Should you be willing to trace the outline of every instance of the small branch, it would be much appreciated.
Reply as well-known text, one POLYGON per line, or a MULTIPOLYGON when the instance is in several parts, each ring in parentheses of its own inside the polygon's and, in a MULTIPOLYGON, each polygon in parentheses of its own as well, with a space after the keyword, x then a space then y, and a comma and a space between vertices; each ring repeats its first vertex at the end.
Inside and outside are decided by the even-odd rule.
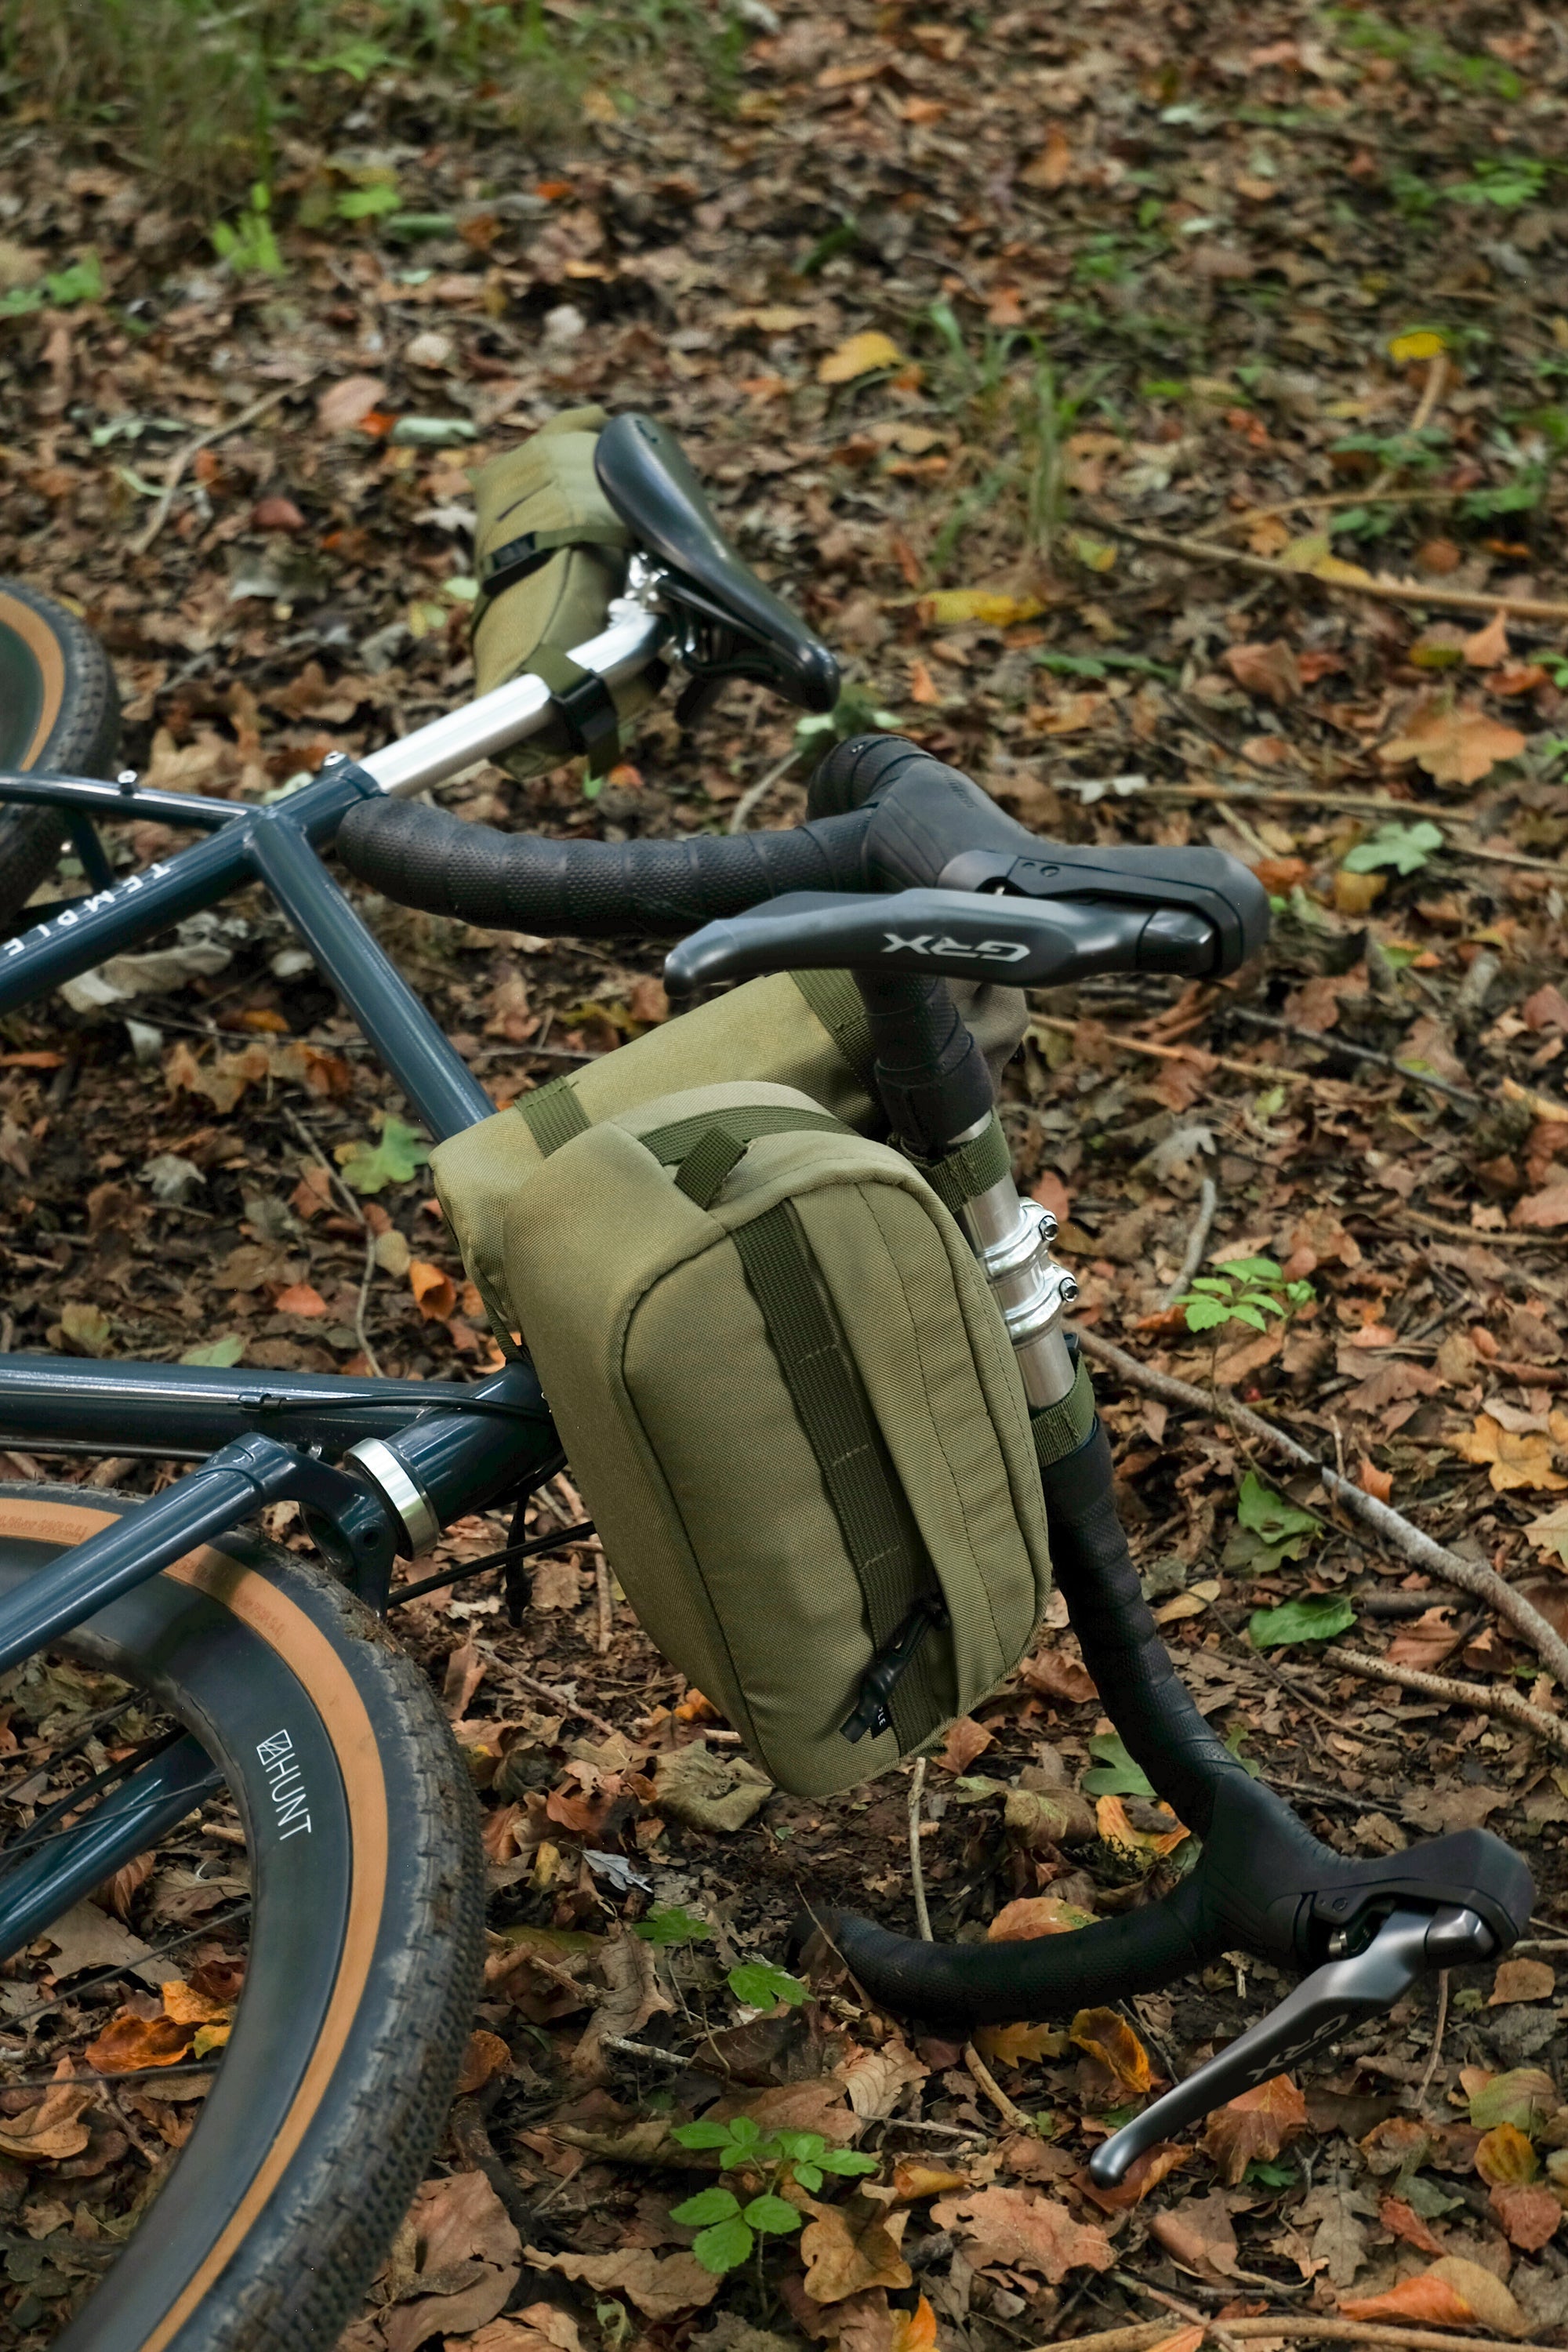
POLYGON ((1423 2076, 1415 2095, 1415 2107, 1417 2116, 1424 2112, 1426 2101, 1439 2063, 1447 2015, 1451 1972, 1446 1969, 1438 1972, 1437 2006, 1432 2047, 1423 2076))
POLYGON ((1379 1066, 1473 1108, 1479 1106, 1484 1098, 1469 1089, 1462 1088, 1415 1067, 1400 1063, 1394 1055, 1329 1034, 1302 1030, 1281 1019, 1256 1012, 1249 1006, 1236 1004, 1226 1008, 1229 1016, 1289 1038, 1312 1050, 1342 1054, 1352 1059, 1379 1066))
POLYGON ((1389 1662, 1372 1654, 1363 1654, 1332 1643, 1323 1652, 1327 1662, 1368 1679, 1386 1682, 1451 1706, 1459 1706, 1516 1723, 1568 1757, 1568 1723, 1530 1704, 1517 1693, 1503 1689, 1493 1690, 1389 1662))
POLYGON ((601 2037, 602 2044, 633 2059, 656 2063, 678 2070, 685 2068, 691 2063, 689 2055, 605 2032, 601 2037))
POLYGON ((965 2045, 963 2055, 965 2065, 978 2086, 995 2106, 1005 2121, 1015 2128, 1033 2136, 1037 2136, 1035 2121, 1004 2094, 972 2042, 965 2045))
MULTIPOLYGON (((1385 2326, 1340 2318, 1275 2312, 1268 2315, 1232 2318, 1224 2323, 1227 2334, 1240 2341, 1259 2338, 1352 2343, 1373 2352, 1499 2352, 1497 2338, 1468 2337, 1446 2330, 1385 2326)), ((1058 2341, 1053 2352, 1152 2352, 1173 2334, 1167 2320, 1155 2320, 1058 2341)), ((1527 2344, 1514 2347, 1514 2352, 1547 2352, 1547 2347, 1527 2344)))
POLYGON ((510 1678, 561 1710, 574 1715, 591 1725, 607 1738, 616 1737, 616 1727, 562 1691, 513 1667, 508 1667, 510 1678))
POLYGON ((145 529, 132 543, 132 552, 139 556, 148 551, 166 523, 175 491, 195 455, 251 424, 288 398, 306 391, 322 371, 318 370, 300 381, 282 385, 255 402, 235 416, 198 435, 182 447, 170 461, 157 504, 145 529))
POLYGON ((596 1603, 597 1609, 595 1648, 598 1655, 603 1656, 609 1651, 613 1629, 613 1591, 608 1563, 601 1544, 595 1551, 596 1603))
POLYGON ((1151 531, 1122 524, 1096 512, 1095 527, 1132 543, 1202 563, 1217 563, 1299 586, 1310 585, 1397 604, 1463 612, 1501 614, 1522 619, 1568 623, 1568 604, 1450 589, 1434 589, 1420 583, 1369 578, 1363 580, 1331 577, 1189 537, 1151 531))
POLYGON ((1568 1689, 1568 1645, 1544 1616, 1490 1568, 1465 1559, 1435 1541, 1402 1515, 1338 1474, 1297 1441, 1224 1391, 1209 1392, 1145 1366, 1123 1349, 1080 1327, 1078 1337, 1086 1354, 1114 1368, 1122 1378, 1165 1401, 1223 1421, 1285 1455, 1298 1467, 1315 1472, 1331 1496, 1381 1537, 1389 1548, 1414 1564, 1468 1594, 1514 1627, 1549 1667, 1559 1688, 1568 1689))
POLYGON ((742 794, 731 814, 727 831, 735 835, 745 830, 749 818, 769 791, 799 760, 801 753, 798 746, 769 769, 742 794))
MULTIPOLYGON (((1248 1062, 1190 1046, 1169 1046, 1127 1035, 1104 1032, 1104 1043, 1112 1049, 1176 1062, 1199 1060, 1206 1068, 1218 1069, 1256 1081, 1308 1086, 1342 1094, 1350 1082, 1327 1078, 1271 1064, 1248 1062)), ((1081 1024, 1063 1018, 1037 1013, 1031 1015, 1030 1028, 1075 1036, 1081 1024)))
POLYGON ((908 1802, 908 1827, 911 1880, 917 1921, 921 1938, 928 1943, 933 1940, 924 1883, 921 1839, 921 1816, 928 1759, 922 1755, 915 1759, 911 1774, 908 1802))
POLYGON ((385 1377, 367 1334, 366 1322, 369 1297, 375 1267, 375 1236, 357 1200, 297 1114, 287 1108, 284 1116, 305 1148, 328 1174, 331 1182, 349 1215, 359 1224, 365 1240, 364 1265, 355 1309, 355 1336, 373 1378, 385 1377))
POLYGON ((1162 1304, 1168 1307, 1184 1293, 1202 1265, 1218 1206, 1218 1189, 1213 1178, 1205 1176, 1201 1181, 1197 1213, 1190 1234, 1180 1268, 1162 1304))

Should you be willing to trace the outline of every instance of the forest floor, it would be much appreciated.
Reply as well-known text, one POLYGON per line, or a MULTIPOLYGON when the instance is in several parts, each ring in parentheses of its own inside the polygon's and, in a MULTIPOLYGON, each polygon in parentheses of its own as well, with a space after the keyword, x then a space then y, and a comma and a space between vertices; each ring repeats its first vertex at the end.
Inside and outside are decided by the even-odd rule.
MULTIPOLYGON (((680 435, 740 547, 843 655, 860 712, 913 736, 1046 836, 1220 845, 1263 877, 1278 911, 1268 954, 1226 984, 1112 980, 1037 995, 1003 1105, 1019 1180, 1058 1215, 1087 1333, 1203 1390, 1216 1381, 1568 1631, 1568 31, 1544 7, 1016 6, 742 0, 739 14, 557 73, 548 106, 381 58, 301 78, 270 190, 277 272, 216 261, 204 201, 99 134, 22 107, 0 140, 0 568, 74 604, 115 656, 128 759, 155 785, 251 799, 458 704, 470 689, 472 468, 563 405, 647 408, 680 435), (1262 1256, 1304 1287, 1289 1308, 1194 1336, 1169 1301, 1184 1273, 1262 1256)), ((1102 1360, 1096 1378, 1135 1555, 1183 1672, 1210 1720, 1342 1853, 1384 1855, 1436 1831, 1485 1823, 1528 1853, 1541 1897, 1526 1956, 1421 1989, 1301 2075, 1146 2168, 1134 2198, 1096 2197, 1082 2167, 1106 2126, 1265 2012, 1286 1980, 1241 1958, 1130 2006, 946 2042, 868 2009, 844 1980, 770 1981, 805 1891, 913 1931, 906 1771, 816 1806, 769 1792, 739 1828, 704 1828, 680 1756, 734 1770, 735 1738, 641 1633, 591 1543, 543 1558, 516 1627, 493 1573, 409 1606, 398 1621, 440 1688, 481 1792, 491 1885, 489 1979, 463 2097, 400 2244, 346 2341, 358 2352, 579 2352, 579 2346, 1000 2352, 1150 2320, 1156 2334, 1278 2316, 1278 2343, 1342 2307, 1568 2343, 1559 2176, 1568 2165, 1566 1751, 1496 1705, 1522 1694, 1562 1731, 1563 1699, 1519 1630, 1441 1583, 1215 1411, 1170 1403, 1102 1360), (878 2163, 721 2284, 670 2212, 710 2179, 668 2129, 702 2111, 856 2147, 878 2163)), ((275 913, 256 895, 193 922, 109 1004, 47 1003, 0 1022, 5 1346, 457 1379, 491 1360, 482 1317, 415 1159, 396 1160, 402 1105, 275 913)), ((1161 1832, 1057 1611, 1035 1655, 930 1765, 920 1850, 937 1936, 983 1937, 1017 1903, 1108 1916, 1162 1885, 1161 1832), (1004 1825, 1015 1784, 1083 1795, 1066 1847, 1004 1825)), ((380 935, 500 1103, 668 1018, 657 954, 488 933, 363 900, 380 935)), ((487 768, 446 797, 474 822, 616 840, 796 821, 812 758, 781 706, 736 688, 690 741, 656 710, 596 795, 566 768, 526 788, 487 768)), ((68 2255, 122 2211, 191 2114, 126 2085, 96 2163, 0 2165, 12 2340, 47 2342, 77 2276, 68 2255)), ((15 2063, 80 2049, 122 1996, 117 1988, 0 2040, 15 2063)), ((143 1938, 190 1910, 157 1872, 113 1898, 143 1938)), ((147 1488, 149 1465, 10 1455, 0 1468, 147 1488)), ((504 1514, 447 1529, 447 1565, 504 1543, 504 1514)), ((7 1970, 52 1992, 70 1972, 47 1943, 7 1970)), ((580 1516, 564 1482, 537 1501, 531 1533, 580 1516)), ((144 864, 177 836, 136 826, 121 855, 144 864)))

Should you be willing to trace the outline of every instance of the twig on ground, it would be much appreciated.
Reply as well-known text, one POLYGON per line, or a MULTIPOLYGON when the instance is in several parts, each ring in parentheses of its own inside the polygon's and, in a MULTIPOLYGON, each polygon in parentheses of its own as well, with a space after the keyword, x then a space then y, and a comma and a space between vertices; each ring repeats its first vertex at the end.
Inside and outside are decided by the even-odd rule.
POLYGON ((921 1819, 928 1759, 922 1755, 916 1759, 912 1768, 908 1803, 909 1844, 913 1898, 921 1939, 931 1943, 933 1939, 924 1883, 921 1840, 921 1819))
POLYGON ((132 552, 140 556, 151 548, 167 520, 174 495, 191 462, 202 451, 247 426, 292 395, 305 392, 321 371, 318 369, 300 380, 279 386, 232 417, 192 438, 170 460, 157 503, 144 530, 132 543, 132 552))
POLYGON ((1148 2299, 1163 2305, 1191 2325, 1201 2325, 1221 2347, 1221 2352, 1236 2352, 1237 2340, 1218 2319, 1205 2315, 1176 2296, 1148 2284, 1142 2284, 1139 2291, 1148 2299))
POLYGON ((1331 577, 1189 537, 1156 532, 1127 525, 1097 512, 1094 526, 1130 542, 1205 563, 1219 563, 1300 586, 1311 586, 1371 597, 1382 601, 1447 610, 1513 615, 1524 619, 1568 623, 1568 604, 1460 590, 1431 588, 1415 582, 1331 577))
POLYGON ((796 763, 802 755, 797 746, 769 769, 742 793, 732 811, 727 829, 731 835, 743 831, 752 814, 773 786, 796 763))
POLYGON ((605 2032, 601 2037, 602 2045, 637 2060, 646 2061, 678 2069, 686 2067, 690 2062, 685 2053, 666 2049, 605 2032))
POLYGON ((370 1374, 377 1379, 385 1376, 367 1334, 368 1302, 375 1267, 375 1245, 377 1238, 354 1195, 297 1115, 290 1109, 284 1110, 287 1120, 310 1153, 325 1170, 348 1214, 358 1223, 365 1240, 364 1265, 355 1307, 354 1332, 370 1374))
POLYGON ((603 1548, 599 1545, 595 1551, 596 1609, 595 1652, 602 1656, 606 1654, 610 1646, 613 1630, 613 1591, 609 1568, 603 1548))
MULTIPOLYGON (((1258 2338, 1347 2342, 1368 2347, 1370 2352, 1499 2352, 1496 2338, 1468 2337, 1445 2330, 1378 2325, 1342 2318, 1285 2313, 1228 2319, 1224 2326, 1238 2342, 1258 2338)), ((1156 2319, 1069 2339, 1072 2352, 1151 2352, 1173 2334, 1166 2321, 1156 2319)), ((1547 2352, 1547 2347, 1526 2344, 1514 2347, 1514 2352, 1547 2352)), ((1138 2282, 1138 2292, 1152 2293, 1138 2282)), ((1059 2343, 1054 2352, 1064 2352, 1059 2343)))
POLYGON ((1448 1705, 1467 1706, 1476 1712, 1499 1717, 1521 1726, 1568 1757, 1568 1723, 1533 1706, 1516 1693, 1500 1687, 1495 1690, 1389 1662, 1372 1654, 1363 1654, 1336 1643, 1328 1645, 1323 1654, 1327 1662, 1367 1679, 1384 1681, 1448 1705))
POLYGON ((1568 1690, 1568 1644, 1539 1611, 1489 1567, 1462 1559, 1425 1534, 1409 1520, 1323 1464, 1310 1450, 1224 1391, 1209 1392, 1144 1365, 1128 1352, 1081 1327, 1078 1335, 1085 1353, 1116 1370, 1122 1378, 1169 1402, 1223 1420, 1282 1454, 1298 1467, 1315 1472, 1331 1496, 1381 1536, 1388 1547, 1414 1564, 1468 1594, 1514 1627, 1549 1667, 1559 1687, 1568 1690))
POLYGON ((1426 2065, 1415 2095, 1415 2108, 1418 2116, 1424 2111, 1426 2101, 1440 2061, 1448 2008, 1450 1972, 1446 1969, 1439 1971, 1437 1985, 1437 2003, 1432 2046, 1426 2065))
POLYGON ((1184 1293, 1201 1266, 1218 1206, 1218 1189, 1213 1178, 1205 1176, 1201 1181, 1196 1216, 1189 1234, 1185 1251, 1178 1272, 1164 1297, 1163 1305, 1169 1307, 1184 1293))
MULTIPOLYGON (((1405 432, 1405 441, 1413 441, 1428 425, 1447 381, 1448 362, 1446 351, 1440 350, 1431 358, 1427 375, 1415 415, 1405 432)), ((1404 469, 1403 464, 1396 459, 1382 468, 1364 494, 1370 499, 1374 499, 1389 490, 1404 469)))
POLYGON ((1453 1085, 1421 1069, 1401 1063, 1391 1054, 1360 1045, 1329 1034, 1303 1030, 1281 1019, 1257 1012, 1252 1007, 1237 1004, 1226 1008, 1229 1016, 1291 1039, 1313 1050, 1342 1054, 1352 1059, 1377 1066, 1470 1108, 1479 1107, 1484 1098, 1471 1090, 1453 1085))
MULTIPOLYGON (((1270 1081, 1318 1088, 1340 1095, 1349 1090, 1349 1082, 1325 1077, 1271 1064, 1246 1062, 1237 1057, 1216 1055, 1205 1048, 1182 1045, 1170 1046, 1106 1030, 1103 1040, 1111 1049, 1171 1061, 1200 1062, 1208 1068, 1223 1070, 1261 1083, 1270 1081)), ((1041 1030, 1073 1036, 1081 1024, 1061 1017, 1037 1013, 1030 1017, 1030 1031, 1041 1030)))
POLYGON ((1037 2128, 1033 2119, 1005 2095, 971 2042, 964 2046, 963 2058, 968 2071, 981 2090, 1012 2127, 1035 2136, 1037 2128))
POLYGON ((515 2226, 526 2233, 531 2228, 532 2208, 515 2175, 502 2159, 490 2139, 486 2115, 478 2098, 462 2095, 456 2100, 447 2125, 455 2148, 467 2166, 482 2173, 515 2226))
POLYGON ((616 1727, 562 1691, 514 1667, 509 1666, 510 1676, 523 1687, 546 1699, 553 1706, 587 1722, 607 1738, 616 1737, 616 1727))

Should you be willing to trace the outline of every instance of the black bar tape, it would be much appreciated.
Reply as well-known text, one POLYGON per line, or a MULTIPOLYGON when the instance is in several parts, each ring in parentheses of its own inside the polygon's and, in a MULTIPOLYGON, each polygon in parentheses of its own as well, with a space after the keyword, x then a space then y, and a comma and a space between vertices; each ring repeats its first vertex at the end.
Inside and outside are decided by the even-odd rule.
MULTIPOLYGON (((856 972, 876 1057, 876 1083, 895 1137, 918 1159, 934 1160, 994 1110, 994 1092, 989 1070, 977 1044, 955 1009, 945 979, 879 972, 862 968, 856 972)), ((847 824, 864 820, 841 816, 823 823, 847 824)))
POLYGON ((382 800, 359 803, 343 820, 335 840, 338 852, 350 871, 398 902, 486 927, 588 937, 679 937, 711 919, 740 914, 767 898, 796 890, 868 889, 862 856, 868 820, 858 814, 783 832, 611 844, 500 833, 419 803, 382 800))

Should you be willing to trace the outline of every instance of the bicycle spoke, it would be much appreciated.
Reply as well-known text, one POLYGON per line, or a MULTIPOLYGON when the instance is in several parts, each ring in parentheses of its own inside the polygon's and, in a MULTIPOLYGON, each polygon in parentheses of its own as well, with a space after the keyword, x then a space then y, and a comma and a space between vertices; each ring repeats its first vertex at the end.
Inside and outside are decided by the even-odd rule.
POLYGON ((80 1807, 89 1797, 103 1793, 185 1736, 176 1727, 153 1741, 150 1741, 69 1792, 35 1818, 25 1835, 0 1844, 0 1877, 12 1866, 9 1858, 20 1855, 70 1832, 56 1831, 52 1825, 80 1807))

